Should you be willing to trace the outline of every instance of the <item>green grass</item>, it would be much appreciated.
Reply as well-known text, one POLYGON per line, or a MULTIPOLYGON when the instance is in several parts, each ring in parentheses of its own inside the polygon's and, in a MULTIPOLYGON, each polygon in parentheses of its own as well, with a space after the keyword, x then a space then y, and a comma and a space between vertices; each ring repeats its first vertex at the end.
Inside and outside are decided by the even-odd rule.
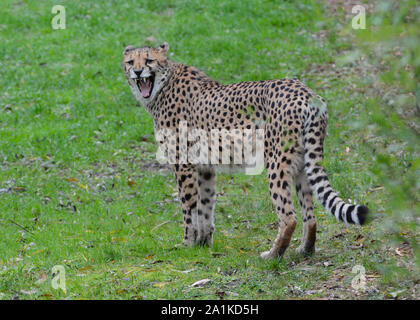
MULTIPOLYGON (((383 190, 367 191, 377 186, 369 170, 373 155, 363 144, 365 131, 356 124, 367 98, 356 89, 360 85, 354 75, 321 75, 313 70, 314 66, 331 65, 342 50, 351 46, 348 40, 332 36, 317 41, 314 37, 323 30, 336 28, 334 17, 328 17, 322 5, 306 1, 144 1, 62 1, 67 13, 67 30, 52 30, 51 25, 53 1, 19 1, 3 0, 0 16, 0 110, 0 298, 41 299, 232 299, 349 298, 379 299, 401 290, 400 297, 411 297, 410 275, 397 281, 378 272, 384 263, 396 261, 394 250, 387 246, 378 230, 382 222, 381 209, 387 200, 383 190), (151 170, 149 165, 156 162, 152 120, 143 108, 137 107, 121 69, 122 50, 127 45, 159 44, 164 41, 171 43, 171 59, 198 67, 223 83, 289 77, 298 77, 327 100, 330 115, 325 164, 332 184, 345 199, 352 198, 368 205, 379 216, 370 225, 358 228, 339 224, 317 204, 316 211, 319 229, 316 255, 308 258, 299 257, 293 252, 300 242, 301 226, 300 220, 290 247, 282 261, 262 261, 258 254, 268 249, 276 234, 276 215, 272 208, 265 176, 219 175, 217 188, 221 194, 216 207, 216 230, 213 248, 174 248, 183 239, 182 220, 172 173, 162 170, 151 170), (351 288, 352 267, 359 264, 366 267, 368 291, 359 293, 351 288), (63 264, 66 271, 67 293, 51 288, 52 267, 63 264), (201 288, 192 288, 191 284, 206 277, 212 281, 201 288), (347 85, 354 84, 354 93, 347 85)), ((399 258, 410 261, 409 254, 399 258)))

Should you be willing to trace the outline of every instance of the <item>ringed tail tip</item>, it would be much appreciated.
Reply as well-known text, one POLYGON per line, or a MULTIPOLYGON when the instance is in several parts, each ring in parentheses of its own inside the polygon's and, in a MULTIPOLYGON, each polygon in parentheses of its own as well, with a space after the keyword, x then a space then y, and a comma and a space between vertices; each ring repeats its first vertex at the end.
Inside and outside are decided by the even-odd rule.
POLYGON ((367 222, 367 218, 369 211, 369 210, 366 206, 360 205, 357 209, 357 214, 360 225, 362 225, 366 223, 367 222))

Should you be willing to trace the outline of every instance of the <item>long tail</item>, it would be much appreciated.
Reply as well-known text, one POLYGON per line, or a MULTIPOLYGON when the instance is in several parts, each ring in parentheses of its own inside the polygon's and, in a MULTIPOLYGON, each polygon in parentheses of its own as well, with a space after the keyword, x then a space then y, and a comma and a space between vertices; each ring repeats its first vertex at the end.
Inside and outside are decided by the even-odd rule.
POLYGON ((309 113, 306 121, 304 125, 304 142, 305 152, 304 157, 305 165, 305 169, 311 189, 315 193, 318 200, 331 214, 335 216, 338 221, 342 221, 346 223, 362 225, 366 222, 366 218, 369 210, 366 206, 349 204, 342 200, 330 185, 328 177, 324 169, 321 164, 323 160, 323 144, 326 131, 328 117, 325 103, 323 99, 318 97, 322 101, 322 105, 317 105, 309 106, 309 113))

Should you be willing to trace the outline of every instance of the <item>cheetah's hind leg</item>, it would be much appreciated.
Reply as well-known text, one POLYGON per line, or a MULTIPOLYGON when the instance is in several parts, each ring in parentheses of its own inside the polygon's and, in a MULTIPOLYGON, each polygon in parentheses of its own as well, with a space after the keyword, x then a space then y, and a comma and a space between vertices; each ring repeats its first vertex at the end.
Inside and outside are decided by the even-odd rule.
POLYGON ((315 252, 316 230, 316 222, 314 214, 314 210, 313 193, 310 187, 305 171, 302 170, 297 176, 295 180, 295 185, 298 198, 300 206, 302 211, 303 231, 302 244, 297 248, 296 252, 303 255, 309 255, 315 252))
POLYGON ((289 245, 291 238, 296 226, 296 219, 292 202, 291 188, 292 184, 292 176, 289 170, 289 165, 285 164, 281 165, 279 169, 271 165, 274 160, 269 161, 267 168, 270 188, 270 192, 273 203, 277 213, 279 225, 277 236, 273 243, 272 248, 268 251, 262 253, 261 256, 264 259, 281 258, 289 245))

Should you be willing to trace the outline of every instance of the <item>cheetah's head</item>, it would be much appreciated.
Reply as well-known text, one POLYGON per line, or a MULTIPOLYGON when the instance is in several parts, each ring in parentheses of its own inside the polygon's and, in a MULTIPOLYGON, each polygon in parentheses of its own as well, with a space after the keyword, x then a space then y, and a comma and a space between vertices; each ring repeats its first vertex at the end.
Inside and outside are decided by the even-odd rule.
POLYGON ((137 48, 133 46, 127 46, 123 52, 123 68, 128 82, 133 93, 139 102, 146 106, 153 100, 157 92, 164 86, 169 74, 169 65, 170 61, 167 57, 167 53, 169 49, 169 45, 166 41, 165 43, 156 48, 150 47, 145 47, 137 48))

